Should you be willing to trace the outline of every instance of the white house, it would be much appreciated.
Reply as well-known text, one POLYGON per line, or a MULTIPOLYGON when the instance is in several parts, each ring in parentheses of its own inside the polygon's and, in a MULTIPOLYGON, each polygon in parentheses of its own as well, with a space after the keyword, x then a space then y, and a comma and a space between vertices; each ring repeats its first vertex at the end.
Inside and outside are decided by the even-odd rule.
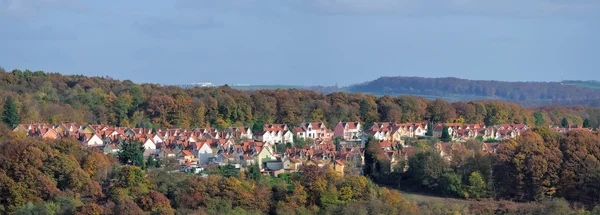
POLYGON ((228 127, 230 128, 226 128, 224 132, 224 137, 227 139, 233 138, 248 139, 246 140, 251 139, 253 138, 253 134, 252 130, 248 127, 228 127))
POLYGON ((213 151, 210 146, 210 145, 204 142, 202 143, 195 143, 194 148, 193 150, 195 155, 198 159, 198 163, 201 164, 208 164, 210 159, 210 158, 214 157, 213 151))
POLYGON ((86 141, 87 146, 100 146, 104 145, 102 138, 97 134, 93 134, 95 135, 91 135, 91 137, 86 141))
POLYGON ((309 123, 301 123, 298 127, 302 128, 302 130, 295 130, 296 135, 300 138, 305 139, 307 138, 325 140, 329 140, 333 138, 333 132, 332 132, 328 129, 327 128, 324 123, 320 122, 311 122, 309 123))
POLYGON ((293 130, 293 133, 298 137, 305 139, 306 135, 306 130, 302 129, 304 128, 299 127, 295 127, 293 130))
POLYGON ((420 125, 415 125, 415 128, 413 132, 414 132, 414 136, 425 136, 427 131, 427 125, 424 126, 426 127, 424 127, 420 125))
POLYGON ((241 138, 244 139, 252 139, 253 135, 253 132, 252 131, 248 126, 243 133, 242 131, 241 138))
POLYGON ((153 138, 151 139, 155 142, 153 143, 162 143, 163 141, 163 140, 160 136, 159 134, 155 134, 153 138))
POLYGON ((154 150, 156 149, 156 145, 152 139, 148 139, 143 143, 143 147, 147 150, 152 149, 150 150, 154 150))
POLYGON ((269 132, 271 133, 271 140, 273 140, 269 143, 281 143, 282 141, 282 131, 273 131, 269 132))
MULTIPOLYGON (((385 141, 389 140, 390 136, 390 132, 386 131, 370 131, 369 134, 373 135, 374 139, 381 141, 385 141)), ((366 139, 368 138, 364 138, 362 139, 366 139)))
POLYGON ((267 143, 272 144, 274 143, 276 138, 272 135, 275 134, 276 136, 277 132, 278 131, 263 131, 255 133, 254 138, 254 140, 267 143))
POLYGON ((293 143, 293 133, 291 131, 287 130, 285 131, 284 131, 282 136, 281 139, 281 143, 293 143))

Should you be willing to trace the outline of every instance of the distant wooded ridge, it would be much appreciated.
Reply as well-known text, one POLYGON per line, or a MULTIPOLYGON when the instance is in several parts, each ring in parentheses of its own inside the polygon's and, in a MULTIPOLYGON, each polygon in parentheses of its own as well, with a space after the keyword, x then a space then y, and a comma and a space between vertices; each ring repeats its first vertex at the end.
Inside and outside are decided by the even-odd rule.
POLYGON ((514 102, 529 107, 549 106, 554 105, 600 107, 600 81, 589 81, 567 80, 559 82, 516 82, 485 80, 472 80, 449 77, 443 78, 403 77, 382 77, 375 80, 345 87, 329 86, 271 85, 246 85, 242 86, 228 85, 235 89, 250 91, 256 90, 273 89, 305 89, 317 91, 327 94, 335 92, 367 93, 379 96, 390 95, 413 95, 431 99, 439 98, 451 101, 494 100, 501 100, 514 102))
POLYGON ((432 99, 440 98, 451 101, 494 100, 501 100, 514 102, 529 107, 535 107, 556 105, 567 106, 577 106, 600 107, 600 82, 594 81, 567 80, 559 82, 517 82, 486 80, 470 80, 451 77, 441 78, 407 77, 396 76, 398 77, 382 77, 375 80, 345 87, 331 86, 310 86, 288 85, 246 85, 242 86, 228 85, 235 89, 250 91, 268 89, 306 89, 321 92, 325 94, 336 92, 365 93, 379 96, 390 95, 412 95, 432 99))
POLYGON ((358 92, 388 95, 409 94, 414 95, 440 97, 450 100, 497 99, 514 102, 528 106, 553 105, 578 105, 599 107, 600 103, 600 90, 588 86, 598 85, 598 82, 584 81, 544 82, 517 82, 497 81, 473 80, 454 78, 391 77, 382 77, 372 81, 350 86, 348 92, 358 92))

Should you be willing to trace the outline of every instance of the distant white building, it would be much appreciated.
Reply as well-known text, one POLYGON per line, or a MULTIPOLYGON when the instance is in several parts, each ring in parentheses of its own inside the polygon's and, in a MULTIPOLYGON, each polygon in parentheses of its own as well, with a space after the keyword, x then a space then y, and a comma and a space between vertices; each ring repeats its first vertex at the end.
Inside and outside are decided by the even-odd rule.
POLYGON ((201 82, 199 83, 193 83, 192 85, 203 87, 210 87, 215 86, 210 82, 201 82))
POLYGON ((180 85, 180 86, 184 88, 203 87, 213 87, 214 85, 210 82, 195 82, 190 84, 180 85))

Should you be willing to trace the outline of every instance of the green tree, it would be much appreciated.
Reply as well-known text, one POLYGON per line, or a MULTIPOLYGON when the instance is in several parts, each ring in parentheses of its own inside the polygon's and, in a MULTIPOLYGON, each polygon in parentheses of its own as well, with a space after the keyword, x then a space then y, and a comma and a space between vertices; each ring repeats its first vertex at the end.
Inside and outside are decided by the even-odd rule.
POLYGON ((155 160, 153 156, 149 156, 146 164, 147 167, 153 167, 157 166, 157 162, 158 163, 156 159, 155 160))
POLYGON ((264 128, 265 123, 264 120, 260 119, 256 121, 253 124, 251 129, 253 133, 256 133, 262 131, 264 128))
POLYGON ((410 157, 408 163, 409 168, 405 175, 408 180, 415 186, 427 191, 432 192, 442 192, 443 189, 440 187, 443 175, 448 169, 448 165, 439 154, 429 151, 425 151, 416 154, 410 157))
POLYGON ((131 84, 130 92, 132 96, 133 102, 133 106, 136 107, 140 106, 144 101, 143 89, 142 89, 140 85, 135 84, 131 84))
POLYGON ((432 137, 434 134, 434 130, 433 126, 434 127, 433 123, 429 122, 427 126, 426 136, 432 137))
POLYGON ((141 168, 133 166, 123 166, 120 170, 117 176, 117 180, 119 181, 119 186, 122 188, 129 188, 141 185, 144 183, 145 178, 145 174, 143 170, 141 168))
POLYGON ((334 137, 333 142, 333 143, 336 147, 336 151, 339 151, 341 148, 341 140, 343 140, 339 137, 334 137))
POLYGON ((583 122, 582 126, 585 128, 591 128, 591 124, 589 118, 586 118, 583 122))
POLYGON ((308 138, 305 139, 297 136, 298 135, 293 135, 293 146, 298 148, 302 148, 308 144, 310 144, 312 141, 312 139, 308 138))
POLYGON ((364 165, 363 172, 365 176, 368 176, 373 177, 377 175, 377 170, 378 160, 383 156, 383 152, 380 144, 378 140, 374 139, 373 137, 369 137, 365 147, 364 158, 364 165))
POLYGON ((454 108, 448 102, 441 99, 436 99, 436 100, 428 104, 427 109, 427 110, 429 114, 429 120, 433 122, 434 123, 442 122, 442 123, 450 121, 456 118, 456 113, 454 108))
POLYGON ((121 146, 121 151, 119 151, 118 155, 119 161, 123 164, 128 164, 138 166, 142 168, 144 170, 146 166, 144 161, 143 154, 145 150, 141 143, 139 142, 124 142, 121 146))
POLYGON ((449 128, 446 126, 444 126, 442 132, 441 137, 440 139, 445 142, 448 142, 452 140, 452 139, 449 133, 449 128))
POLYGON ((477 135, 475 139, 481 142, 484 142, 484 140, 483 136, 479 135, 478 136, 477 135))
POLYGON ((503 103, 499 102, 491 102, 485 105, 486 111, 486 115, 484 119, 485 124, 488 126, 496 125, 504 123, 507 123, 508 119, 510 115, 507 109, 503 107, 503 103))
POLYGON ((535 125, 538 126, 543 126, 545 124, 545 120, 541 111, 538 110, 533 113, 533 114, 535 121, 535 125))
POLYGON ((254 164, 249 167, 248 168, 248 172, 247 176, 248 178, 256 181, 260 181, 262 177, 258 163, 255 162, 254 164))
POLYGON ((227 164, 227 165, 219 167, 220 172, 221 176, 225 177, 226 178, 232 177, 239 178, 239 172, 240 171, 236 170, 235 166, 231 165, 232 164, 227 164))
POLYGON ((487 186, 483 178, 480 173, 478 171, 471 173, 471 174, 469 178, 469 191, 470 197, 476 198, 485 197, 486 193, 487 186))
POLYGON ((363 98, 360 103, 359 106, 359 111, 360 117, 363 122, 366 122, 368 113, 370 108, 369 103, 366 99, 363 98))
POLYGON ((561 126, 563 127, 567 127, 569 126, 569 122, 567 118, 565 117, 563 118, 562 118, 561 122, 561 126))
POLYGON ((464 198, 465 196, 465 192, 463 188, 461 176, 451 171, 448 171, 442 175, 441 182, 441 186, 442 194, 449 196, 464 198))
POLYGON ((117 117, 117 118, 119 125, 124 126, 130 126, 126 123, 128 120, 128 114, 130 110, 133 105, 133 99, 131 95, 127 93, 121 93, 117 98, 114 107, 114 111, 117 117))
POLYGON ((12 97, 11 96, 7 97, 7 98, 3 108, 2 117, 2 122, 8 126, 12 128, 12 126, 19 124, 20 121, 17 107, 12 97))
POLYGON ((325 208, 329 208, 336 207, 337 205, 342 203, 338 198, 338 192, 336 188, 333 184, 330 184, 325 192, 321 193, 320 198, 320 205, 325 208))
POLYGON ((47 203, 40 203, 34 204, 30 202, 22 207, 13 213, 16 215, 28 215, 47 214, 57 214, 58 206, 51 202, 47 203))

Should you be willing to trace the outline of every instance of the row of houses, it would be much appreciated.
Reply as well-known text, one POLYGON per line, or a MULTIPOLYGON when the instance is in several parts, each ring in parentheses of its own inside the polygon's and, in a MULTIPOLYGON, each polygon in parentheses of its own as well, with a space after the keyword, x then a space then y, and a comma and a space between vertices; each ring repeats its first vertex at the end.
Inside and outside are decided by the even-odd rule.
MULTIPOLYGON (((574 131, 578 130, 583 131, 593 131, 594 129, 595 128, 584 128, 583 126, 579 125, 570 125, 565 127, 553 126, 549 126, 550 130, 560 133, 565 133, 569 131, 574 131)), ((599 127, 595 129, 597 130, 600 130, 600 125, 599 127)))
MULTIPOLYGON (((200 169, 215 165, 232 164, 239 168, 244 168, 250 165, 258 164, 261 170, 275 174, 283 172, 296 172, 301 165, 311 164, 330 167, 343 174, 346 164, 352 163, 354 171, 360 171, 360 167, 364 161, 362 145, 352 141, 346 141, 341 145, 336 146, 333 141, 334 132, 326 128, 323 123, 305 123, 297 127, 304 130, 294 133, 284 124, 271 124, 265 125, 263 131, 253 133, 248 127, 230 127, 221 131, 211 128, 181 129, 156 129, 117 127, 102 125, 84 125, 72 123, 63 123, 59 124, 23 124, 15 126, 13 131, 22 132, 30 136, 47 139, 72 138, 79 140, 84 145, 97 148, 107 154, 113 154, 117 155, 122 144, 126 142, 137 142, 144 147, 144 156, 178 160, 185 169, 200 169), (293 143, 293 135, 299 138, 315 140, 303 148, 276 149, 284 146, 277 143, 293 143)), ((359 131, 355 130, 347 139, 355 140, 359 135, 359 131)), ((360 123, 355 123, 353 127, 344 131, 348 132, 360 127, 360 123)))
MULTIPOLYGON (((284 172, 295 172, 303 165, 310 164, 332 168, 342 174, 347 171, 359 173, 364 162, 364 144, 365 135, 370 134, 378 139, 386 157, 390 159, 392 165, 408 157, 416 150, 412 147, 403 145, 402 138, 424 136, 428 125, 424 123, 413 123, 399 124, 384 122, 373 123, 368 129, 358 122, 339 122, 332 132, 322 123, 314 122, 312 123, 303 123, 291 130, 286 124, 266 124, 261 132, 253 132, 249 127, 229 127, 220 131, 212 128, 178 129, 156 129, 117 127, 102 125, 84 125, 72 123, 50 124, 21 124, 14 128, 14 132, 23 132, 30 136, 52 139, 68 137, 81 141, 84 145, 97 148, 108 154, 118 154, 121 145, 125 142, 139 142, 145 149, 143 156, 178 160, 185 170, 193 169, 197 170, 216 165, 232 164, 241 169, 256 164, 264 171, 275 175, 284 172), (294 137, 312 141, 303 148, 286 148, 280 143, 293 143, 294 137), (333 140, 337 136, 341 141, 337 146, 333 140)), ((434 129, 435 135, 440 135, 443 126, 447 126, 450 134, 457 139, 464 138, 472 138, 478 136, 501 138, 514 138, 529 128, 521 124, 511 124, 488 127, 478 124, 438 124, 434 129)), ((461 143, 440 143, 438 150, 442 156, 448 157, 450 152, 448 148, 461 143)), ((481 150, 492 153, 497 145, 484 143, 481 150)))
POLYGON ((530 128, 524 124, 505 124, 487 127, 483 124, 469 124, 449 123, 447 124, 438 124, 434 129, 434 134, 436 135, 441 134, 444 126, 447 126, 450 136, 455 140, 462 141, 460 140, 473 139, 479 137, 483 139, 494 139, 499 140, 515 138, 530 128))
MULTIPOLYGON (((479 136, 486 140, 490 138, 499 140, 506 139, 515 138, 525 131, 529 129, 525 124, 506 124, 488 127, 483 124, 440 123, 433 126, 433 136, 440 137, 442 134, 444 127, 448 127, 449 134, 454 140, 459 141, 475 138, 479 136)), ((408 123, 398 124, 390 122, 376 122, 364 132, 368 135, 373 135, 374 138, 381 141, 401 141, 405 138, 416 138, 426 136, 429 124, 425 123, 408 123)))

